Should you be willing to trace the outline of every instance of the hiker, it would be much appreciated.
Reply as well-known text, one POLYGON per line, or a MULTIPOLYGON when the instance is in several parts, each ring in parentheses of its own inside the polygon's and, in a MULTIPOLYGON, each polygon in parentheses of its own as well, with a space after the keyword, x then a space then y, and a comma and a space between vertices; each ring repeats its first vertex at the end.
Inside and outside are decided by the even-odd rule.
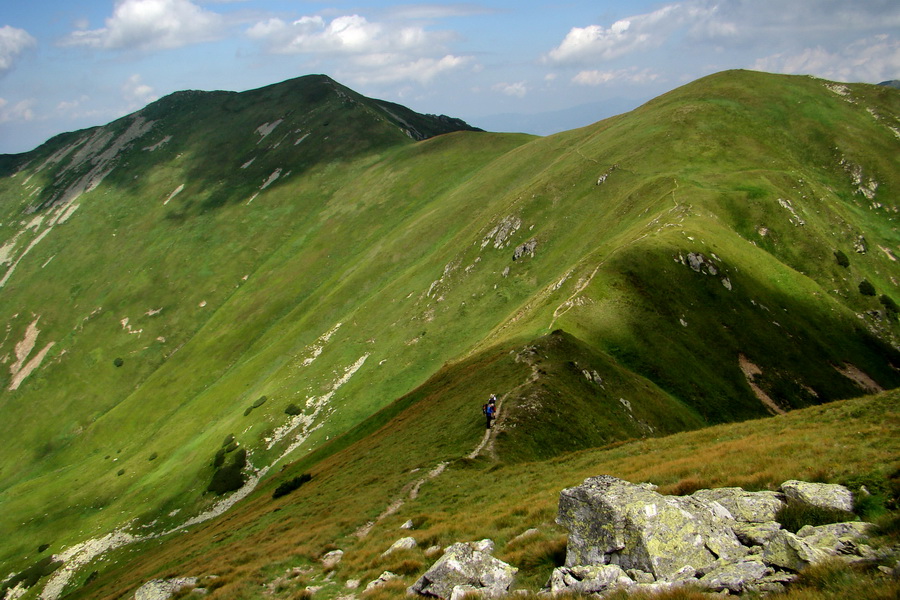
POLYGON ((492 421, 495 417, 496 411, 496 397, 493 393, 488 402, 483 407, 483 412, 486 418, 486 428, 490 430, 492 421))

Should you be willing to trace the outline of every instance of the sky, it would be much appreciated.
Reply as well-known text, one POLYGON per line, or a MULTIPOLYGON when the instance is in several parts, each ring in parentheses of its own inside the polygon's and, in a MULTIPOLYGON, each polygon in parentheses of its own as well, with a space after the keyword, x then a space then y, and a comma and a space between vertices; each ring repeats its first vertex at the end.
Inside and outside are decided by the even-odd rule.
POLYGON ((662 93, 709 74, 735 68, 810 75, 838 81, 875 83, 900 77, 900 0, 677 0, 670 2, 639 0, 477 0, 455 3, 407 3, 389 0, 0 0, 0 154, 30 151, 54 135, 112 121, 170 93, 187 89, 245 91, 311 73, 323 73, 367 96, 394 101, 424 113, 446 114, 490 130, 518 130, 541 134, 587 124, 630 109, 662 93))

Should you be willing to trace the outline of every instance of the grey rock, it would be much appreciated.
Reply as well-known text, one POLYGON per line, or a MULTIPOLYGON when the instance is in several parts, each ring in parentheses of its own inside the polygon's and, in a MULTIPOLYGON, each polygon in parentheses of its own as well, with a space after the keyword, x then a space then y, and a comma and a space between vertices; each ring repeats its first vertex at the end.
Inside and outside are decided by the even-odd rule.
POLYGON ((736 522, 732 528, 740 541, 747 546, 763 546, 781 527, 779 523, 772 521, 765 523, 758 523, 736 522))
POLYGON ((327 553, 322 557, 321 561, 324 569, 329 569, 334 567, 341 562, 344 552, 338 549, 327 553))
POLYGON ((493 550, 493 544, 489 539, 474 543, 457 543, 449 546, 441 557, 408 591, 412 594, 432 596, 448 600, 452 597, 454 588, 458 586, 471 586, 490 596, 494 596, 506 593, 514 581, 517 569, 495 558, 488 553, 493 550))
POLYGON ((717 502, 730 512, 733 518, 737 521, 747 523, 765 523, 774 521, 777 513, 784 505, 783 495, 770 491, 749 492, 737 487, 698 490, 693 493, 693 497, 705 502, 717 502))
POLYGON ((402 529, 409 530, 414 529, 414 524, 412 520, 407 520, 407 521, 399 527, 402 529))
POLYGON ((479 597, 483 596, 483 590, 471 585, 466 584, 464 585, 458 585, 453 588, 451 593, 450 600, 463 600, 464 598, 479 597))
POLYGON ((152 580, 142 585, 135 593, 134 600, 169 600, 177 592, 186 587, 197 585, 198 581, 197 577, 181 577, 183 578, 159 579, 152 580))
POLYGON ((384 586, 388 582, 399 578, 399 576, 389 571, 385 571, 376 579, 368 583, 365 588, 365 592, 384 586))
POLYGON ((414 537, 404 537, 394 542, 381 556, 384 557, 396 551, 412 549, 417 547, 417 543, 414 537))
POLYGON ((644 571, 637 569, 630 569, 625 573, 633 580, 637 583, 654 583, 655 579, 653 575, 644 571))
POLYGON ((762 558, 767 565, 793 571, 799 571, 811 564, 825 560, 829 555, 823 551, 810 545, 801 538, 794 534, 784 530, 779 530, 765 543, 762 558))
POLYGON ((715 591, 728 591, 734 593, 742 593, 746 582, 756 582, 773 573, 773 569, 759 560, 742 560, 735 563, 725 563, 707 573, 699 579, 701 585, 715 591))
POLYGON ((529 240, 529 241, 522 244, 515 249, 513 256, 513 260, 515 261, 520 259, 527 255, 534 256, 535 250, 537 246, 537 241, 534 239, 529 240))
POLYGON ((853 496, 849 489, 844 486, 837 484, 810 483, 794 480, 783 482, 781 489, 788 501, 797 502, 820 508, 843 510, 849 512, 853 512, 853 496))
POLYGON ((583 593, 587 594, 604 592, 619 586, 627 588, 636 582, 630 577, 618 565, 593 565, 591 566, 561 567, 554 570, 551 576, 550 585, 551 594, 566 593, 583 593))
POLYGON ((872 524, 863 522, 846 522, 816 526, 805 526, 797 532, 797 536, 813 547, 833 555, 853 555, 860 556, 862 551, 857 542, 872 528, 872 524))
POLYGON ((637 569, 652 573, 657 580, 671 578, 686 564, 698 569, 714 564, 719 557, 738 559, 747 553, 731 529, 732 520, 726 510, 715 503, 708 505, 694 498, 661 495, 645 484, 634 484, 609 476, 588 478, 579 486, 562 490, 560 497, 557 522, 569 530, 566 566, 616 564, 625 569, 637 569))

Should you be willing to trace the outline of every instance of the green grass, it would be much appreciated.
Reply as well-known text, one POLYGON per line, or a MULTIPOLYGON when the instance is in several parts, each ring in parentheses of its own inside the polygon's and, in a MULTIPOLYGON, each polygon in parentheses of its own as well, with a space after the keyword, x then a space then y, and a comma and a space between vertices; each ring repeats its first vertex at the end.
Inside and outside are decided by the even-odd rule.
MULTIPOLYGON (((54 552, 117 527, 131 518, 165 529, 213 504, 206 492, 223 439, 231 434, 257 467, 273 463, 289 442, 266 446, 290 405, 312 414, 317 399, 328 398, 288 470, 276 463, 247 514, 289 476, 309 472, 314 478, 286 499, 309 498, 300 513, 310 549, 334 542, 378 513, 396 492, 444 459, 465 475, 442 499, 485 507, 490 497, 465 479, 488 468, 495 477, 534 484, 526 469, 595 448, 664 434, 767 415, 738 366, 741 354, 761 369, 753 381, 784 410, 860 395, 866 390, 837 371, 852 365, 886 389, 898 386, 900 323, 889 315, 896 268, 885 250, 897 248, 897 137, 883 124, 900 113, 898 93, 873 86, 851 86, 853 105, 814 79, 729 71, 676 90, 626 115, 548 138, 460 131, 414 144, 397 121, 369 101, 320 77, 241 94, 174 94, 144 110, 155 126, 131 147, 100 186, 80 198, 78 210, 31 249, 0 292, 0 343, 4 452, 0 466, 0 565, 16 572, 35 562, 34 540, 46 541, 54 552), (509 395, 502 408, 511 426, 494 441, 502 466, 485 459, 461 460, 479 440, 480 407, 489 392, 509 395), (15 391, 7 390, 16 346, 39 315, 35 352, 54 342, 41 366, 15 391), (335 486, 347 495, 362 481, 370 496, 361 515, 344 514, 313 494, 335 486), (847 164, 878 180, 879 209, 856 192, 847 164), (372 458, 354 457, 349 479, 332 471, 340 455, 365 442, 372 458), (696 273, 676 258, 701 252, 721 269, 718 276, 696 273), (498 249, 489 234, 497 225, 515 220, 521 224, 498 249), (536 239, 535 255, 512 261, 514 247, 536 239), (400 422, 414 432, 399 442, 389 436, 400 422), (254 193, 280 167, 282 175, 248 204, 254 193), (284 119, 263 141, 257 127, 284 119), (859 255, 853 244, 864 231, 869 250, 859 255), (864 279, 881 297, 858 293, 864 279), (168 135, 173 139, 152 152, 145 149, 168 135), (533 361, 523 361, 525 347, 537 348, 533 361), (352 365, 362 366, 338 387, 352 365)), ((19 235, 15 256, 44 230, 25 209, 45 204, 89 168, 89 162, 62 174, 78 150, 39 170, 53 152, 92 132, 62 135, 24 158, 31 162, 14 177, 7 175, 24 162, 6 157, 0 182, 0 245, 19 235)), ((671 468, 659 483, 681 489, 722 480, 725 467, 712 455, 671 468)), ((440 503, 427 506, 430 537, 443 543, 475 531, 475 515, 445 521, 440 503)), ((516 505, 497 526, 506 537, 532 519, 516 505)), ((402 113, 423 134, 446 131, 435 119, 402 113)), ((741 477, 756 488, 772 485, 773 471, 760 468, 741 477)), ((173 555, 140 571, 164 570, 182 560, 173 555)), ((852 470, 819 465, 830 477, 855 475, 852 470)), ((118 135, 132 122, 129 116, 107 127, 118 135)), ((772 441, 780 452, 809 440, 772 441)), ((209 550, 203 544, 182 551, 195 559, 209 550)))

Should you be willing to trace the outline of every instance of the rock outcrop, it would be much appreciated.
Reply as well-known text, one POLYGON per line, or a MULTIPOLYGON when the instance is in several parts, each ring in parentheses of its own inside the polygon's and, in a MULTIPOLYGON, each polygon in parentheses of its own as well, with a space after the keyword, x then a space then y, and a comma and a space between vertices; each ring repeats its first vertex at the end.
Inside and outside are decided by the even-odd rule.
POLYGON ((700 490, 689 496, 667 496, 657 493, 653 484, 635 484, 609 476, 587 478, 581 485, 561 491, 557 521, 570 531, 565 566, 554 571, 548 584, 549 592, 599 593, 618 588, 657 590, 690 583, 718 592, 739 593, 747 591, 771 592, 780 590, 804 567, 835 556, 855 561, 873 551, 859 541, 869 527, 867 523, 853 522, 804 527, 796 534, 782 529, 775 516, 788 501, 824 508, 852 508, 852 494, 843 486, 788 481, 777 491, 748 492, 739 488, 700 490))
POLYGON ((483 540, 479 542, 453 544, 447 548, 441 558, 408 590, 410 594, 416 594, 450 600, 472 592, 477 592, 489 597, 497 596, 507 593, 514 581, 517 569, 491 556, 493 549, 493 541, 483 540))
POLYGON ((161 579, 152 580, 142 585, 135 593, 134 600, 168 600, 183 588, 197 585, 198 579, 194 577, 179 577, 181 578, 161 579))

